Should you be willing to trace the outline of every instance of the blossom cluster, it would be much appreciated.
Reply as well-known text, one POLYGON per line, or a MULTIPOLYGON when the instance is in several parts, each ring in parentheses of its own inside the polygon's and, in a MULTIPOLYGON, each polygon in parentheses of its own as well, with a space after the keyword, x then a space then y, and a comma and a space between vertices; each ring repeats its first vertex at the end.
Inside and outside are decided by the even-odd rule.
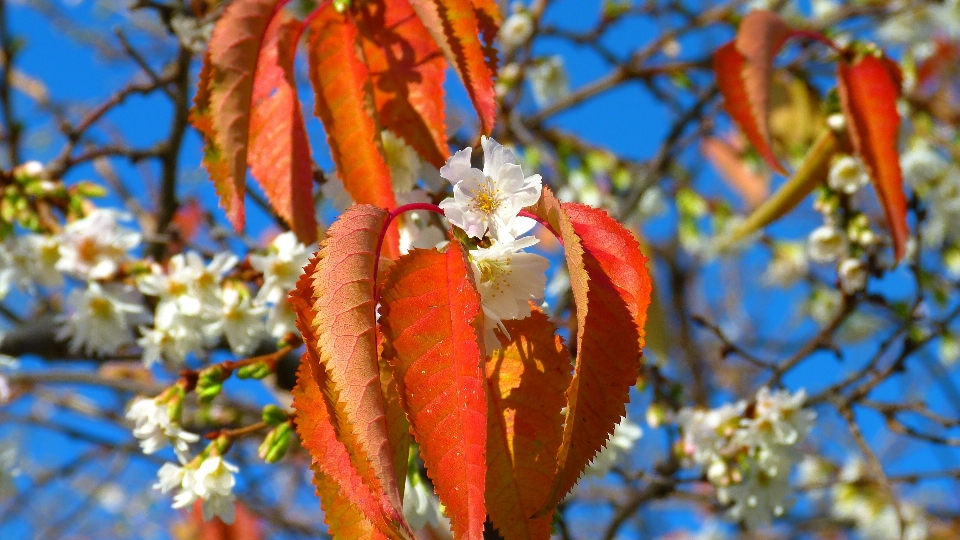
POLYGON ((530 314, 529 301, 543 298, 549 262, 543 257, 523 251, 539 242, 534 236, 520 237, 536 224, 534 219, 520 215, 522 208, 538 203, 543 183, 539 174, 525 176, 512 151, 490 138, 484 137, 480 141, 484 152, 483 170, 473 168, 471 162, 472 148, 462 149, 452 156, 440 170, 440 175, 453 185, 453 196, 444 200, 439 205, 448 220, 471 237, 486 242, 468 251, 480 296, 485 320, 484 345, 489 352, 500 347, 497 330, 510 339, 502 320, 522 319, 530 314))
POLYGON ((772 517, 782 515, 788 506, 790 472, 802 456, 796 447, 811 431, 816 416, 814 412, 803 408, 805 393, 802 389, 794 394, 787 390, 772 391, 762 386, 751 403, 744 400, 709 410, 685 408, 678 413, 677 420, 682 432, 680 453, 689 462, 705 469, 707 478, 716 488, 719 502, 730 505, 729 514, 731 518, 745 523, 747 527, 754 529, 769 523, 772 517))

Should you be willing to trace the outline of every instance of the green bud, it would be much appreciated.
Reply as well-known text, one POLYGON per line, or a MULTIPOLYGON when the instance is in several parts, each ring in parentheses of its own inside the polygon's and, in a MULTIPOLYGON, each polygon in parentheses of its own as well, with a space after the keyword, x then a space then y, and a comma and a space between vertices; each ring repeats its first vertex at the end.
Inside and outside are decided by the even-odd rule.
POLYGON ((241 367, 236 373, 238 378, 243 379, 254 379, 258 380, 266 377, 274 371, 271 366, 265 362, 258 362, 256 363, 241 367))
POLYGON ((334 9, 339 13, 343 13, 350 8, 351 0, 333 0, 334 9))
POLYGON ((689 188, 684 188, 677 193, 676 202, 679 210, 682 214, 695 217, 701 217, 707 213, 708 208, 705 200, 698 194, 689 188))
POLYGON ((84 181, 78 183, 73 186, 72 191, 75 195, 86 198, 97 198, 104 197, 107 193, 105 188, 93 182, 84 181))
POLYGON ((291 440, 292 430, 289 423, 284 422, 269 432, 261 444, 258 449, 258 456, 267 463, 275 463, 284 457, 289 448, 291 440))
POLYGON ((275 405, 270 405, 264 406, 262 413, 262 420, 272 427, 274 427, 284 423, 288 420, 289 416, 286 411, 275 405))
POLYGON ((9 198, 0 199, 0 218, 7 223, 12 223, 16 220, 17 214, 14 203, 9 198))
POLYGON ((209 404, 222 390, 222 384, 218 383, 213 384, 198 385, 196 390, 199 402, 203 404, 209 404))

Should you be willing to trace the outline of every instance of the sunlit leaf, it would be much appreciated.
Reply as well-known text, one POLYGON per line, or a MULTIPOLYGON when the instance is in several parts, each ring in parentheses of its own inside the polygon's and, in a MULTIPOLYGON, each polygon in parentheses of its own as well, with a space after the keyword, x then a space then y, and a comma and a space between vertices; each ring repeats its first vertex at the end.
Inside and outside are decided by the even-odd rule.
POLYGON ((546 187, 539 203, 530 210, 550 224, 562 237, 571 286, 577 309, 577 360, 573 378, 566 393, 567 411, 562 444, 558 452, 556 476, 548 500, 538 513, 546 514, 569 492, 589 462, 603 446, 624 413, 629 389, 635 383, 640 365, 646 319, 652 285, 637 240, 618 223, 601 210, 577 203, 560 204, 546 187))
MULTIPOLYGON (((374 284, 375 249, 387 215, 384 210, 368 205, 354 205, 329 229, 327 238, 299 281, 291 298, 298 316, 298 326, 304 336, 309 354, 314 356, 319 367, 315 376, 324 393, 335 430, 337 443, 343 445, 365 488, 376 495, 379 508, 383 509, 386 525, 397 526, 403 522, 400 512, 401 504, 381 385, 378 348, 375 325, 374 284)), ((374 508, 359 506, 365 515, 384 532, 389 532, 379 521, 374 508)))
POLYGON ((358 3, 354 16, 368 69, 377 110, 381 126, 394 132, 405 140, 427 161, 439 169, 450 155, 446 142, 445 107, 443 87, 446 63, 439 48, 408 2, 402 1, 377 0, 358 3))
POLYGON ((486 36, 495 33, 498 22, 490 13, 488 0, 409 0, 412 6, 463 82, 480 119, 481 132, 490 136, 495 121, 496 109, 493 77, 496 72, 496 58, 481 39, 481 28, 486 36))
MULTIPOLYGON (((338 13, 332 3, 326 3, 309 23, 309 63, 310 79, 316 95, 315 113, 323 123, 338 175, 354 201, 363 204, 372 204, 382 208, 394 208, 396 204, 389 170, 379 145, 380 131, 374 119, 376 117, 369 71, 362 59, 357 56, 359 32, 347 13, 338 13)), ((392 258, 399 254, 398 237, 395 228, 390 228, 384 252, 392 258)))
POLYGON ((482 354, 478 342, 482 321, 479 297, 462 247, 454 239, 443 253, 433 250, 415 250, 400 258, 390 271, 381 299, 381 324, 389 351, 385 355, 392 363, 403 392, 403 400, 420 453, 441 503, 445 505, 456 539, 481 539, 486 514, 484 495, 486 470, 487 406, 484 375, 481 371, 482 354))
POLYGON ((556 468, 555 458, 561 444, 563 416, 561 410, 565 404, 564 393, 571 379, 570 354, 560 338, 554 335, 555 327, 544 314, 534 307, 532 315, 521 321, 505 321, 511 342, 486 360, 486 371, 488 390, 488 422, 486 499, 491 521, 506 540, 549 538, 552 525, 552 515, 531 518, 539 510, 549 494, 556 468))

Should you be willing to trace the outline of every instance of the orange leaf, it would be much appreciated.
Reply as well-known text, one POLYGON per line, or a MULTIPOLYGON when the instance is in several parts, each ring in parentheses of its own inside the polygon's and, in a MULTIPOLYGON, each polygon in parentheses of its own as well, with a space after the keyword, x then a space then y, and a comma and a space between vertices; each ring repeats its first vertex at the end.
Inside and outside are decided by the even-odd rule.
POLYGON ((211 114, 214 140, 223 160, 227 177, 217 184, 221 204, 235 229, 242 229, 244 221, 244 200, 248 143, 251 117, 250 113, 256 63, 266 29, 277 8, 277 0, 241 0, 230 5, 215 26, 210 40, 209 51, 210 79, 200 81, 209 84, 209 103, 211 114))
POLYGON ((194 98, 194 104, 189 114, 189 121, 200 133, 204 140, 204 155, 202 161, 209 174, 219 198, 221 207, 225 209, 229 221, 235 226, 243 223, 243 192, 237 188, 231 175, 230 163, 228 163, 217 141, 214 123, 214 115, 211 109, 211 94, 210 90, 213 73, 209 51, 204 57, 199 77, 198 88, 194 98))
POLYGON ((713 64, 717 77, 718 86, 724 99, 724 107, 767 163, 775 170, 783 174, 787 173, 773 153, 769 125, 769 93, 774 59, 786 40, 792 36, 794 31, 772 11, 759 10, 750 12, 743 20, 735 39, 716 51, 713 64))
POLYGON ((206 540, 261 540, 263 537, 258 519, 241 501, 234 502, 235 511, 234 521, 230 524, 224 523, 219 517, 215 517, 209 521, 204 521, 202 508, 203 504, 201 500, 197 500, 193 505, 189 520, 184 526, 174 533, 174 538, 192 538, 206 540))
POLYGON ((377 521, 383 529, 389 529, 384 511, 378 503, 376 496, 363 481, 350 459, 348 449, 338 440, 325 393, 321 389, 330 384, 327 376, 310 351, 304 353, 298 373, 297 383, 293 390, 293 403, 297 416, 297 431, 303 445, 311 453, 314 475, 314 480, 331 536, 345 538, 387 538, 372 522, 377 521))
POLYGON ((700 145, 701 152, 727 182, 732 187, 745 199, 749 207, 754 208, 761 204, 769 195, 769 179, 759 175, 749 168, 740 152, 728 142, 722 139, 714 137, 705 137, 700 145))
POLYGON ((244 203, 247 163, 251 165, 254 177, 264 189, 274 209, 292 228, 301 240, 308 243, 316 240, 316 225, 312 200, 312 160, 293 78, 293 62, 300 23, 282 10, 279 0, 239 0, 228 7, 214 29, 204 62, 190 120, 205 138, 204 161, 228 218, 235 229, 241 230, 244 223, 244 203))
POLYGON ((445 107, 443 86, 446 64, 440 50, 407 1, 376 0, 357 4, 355 21, 359 32, 381 125, 399 135, 425 159, 436 167, 441 167, 449 156, 446 140, 445 107))
POLYGON ((838 64, 839 93, 853 146, 863 161, 870 175, 885 213, 892 235, 896 260, 900 260, 904 255, 909 234, 907 222, 907 200, 904 192, 897 145, 900 117, 895 104, 901 93, 901 79, 899 68, 886 57, 867 54, 852 62, 842 61, 838 64))
POLYGON ((486 468, 487 407, 478 337, 482 322, 479 297, 463 249, 457 241, 453 239, 444 254, 434 250, 414 250, 399 259, 391 269, 381 297, 381 324, 396 375, 401 384, 404 405, 429 475, 450 519, 455 538, 480 540, 486 515, 484 496, 486 468))
MULTIPOLYGON (((353 200, 361 204, 372 204, 382 208, 394 208, 396 204, 389 170, 379 145, 380 131, 374 120, 375 115, 370 85, 370 74, 365 63, 357 55, 358 31, 347 15, 336 12, 332 2, 327 2, 309 22, 309 56, 310 78, 316 95, 315 114, 322 120, 338 175, 353 200)), ((387 256, 396 257, 399 253, 399 238, 395 227, 390 228, 385 246, 387 256)))
MULTIPOLYGON (((380 378, 379 359, 375 325, 374 286, 374 253, 387 216, 387 211, 368 205, 355 205, 344 213, 331 227, 321 249, 307 267, 291 297, 309 353, 314 356, 321 369, 314 374, 325 393, 335 428, 338 443, 344 445, 354 466, 367 489, 376 494, 391 523, 403 523, 400 515, 401 501, 397 487, 392 449, 389 438, 380 378), (325 372, 330 382, 325 388, 320 377, 325 372)), ((379 526, 367 509, 361 507, 369 519, 379 526)))
POLYGON ((302 23, 284 11, 278 11, 267 27, 257 61, 251 103, 251 118, 248 156, 252 175, 263 188, 272 207, 287 223, 303 243, 308 244, 317 240, 317 230, 313 194, 312 160, 294 75, 294 58, 302 23))
POLYGON ((488 0, 410 0, 411 5, 460 77, 479 116, 482 134, 491 135, 495 120, 496 108, 493 77, 496 72, 496 53, 481 40, 481 29, 489 43, 499 21, 490 15, 491 7, 488 0))
POLYGON ((561 444, 563 416, 560 409, 566 404, 563 395, 571 379, 570 354, 560 337, 554 335, 554 326, 542 312, 532 306, 532 315, 524 320, 504 322, 512 341, 487 359, 486 367, 489 401, 488 422, 486 499, 491 520, 505 539, 549 539, 552 526, 552 514, 530 519, 548 497, 556 468, 555 456, 561 444))
POLYGON ((622 416, 640 365, 646 319, 652 286, 637 240, 618 223, 601 210, 577 203, 559 203, 548 189, 544 188, 540 202, 530 210, 550 223, 563 239, 566 260, 577 311, 577 359, 573 378, 566 393, 567 411, 562 443, 557 458, 557 472, 550 496, 537 515, 547 515, 574 485, 588 463, 603 446, 622 416))

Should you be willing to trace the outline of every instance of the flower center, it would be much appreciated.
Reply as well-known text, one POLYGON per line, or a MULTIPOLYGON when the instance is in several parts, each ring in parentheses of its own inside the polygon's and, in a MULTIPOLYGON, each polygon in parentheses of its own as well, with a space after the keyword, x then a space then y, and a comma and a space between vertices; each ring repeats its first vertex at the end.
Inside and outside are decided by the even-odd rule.
POLYGON ((492 181, 489 179, 478 192, 474 192, 473 204, 474 208, 485 214, 492 214, 501 206, 500 190, 494 189, 492 181))
POLYGON ((505 292, 505 289, 511 287, 508 278, 512 272, 510 266, 511 258, 502 259, 482 260, 476 263, 480 272, 480 283, 490 284, 487 292, 491 297, 495 297, 505 292))
POLYGON ((101 297, 94 297, 89 302, 89 308, 93 316, 100 319, 108 319, 112 318, 113 312, 113 306, 109 299, 101 297))

